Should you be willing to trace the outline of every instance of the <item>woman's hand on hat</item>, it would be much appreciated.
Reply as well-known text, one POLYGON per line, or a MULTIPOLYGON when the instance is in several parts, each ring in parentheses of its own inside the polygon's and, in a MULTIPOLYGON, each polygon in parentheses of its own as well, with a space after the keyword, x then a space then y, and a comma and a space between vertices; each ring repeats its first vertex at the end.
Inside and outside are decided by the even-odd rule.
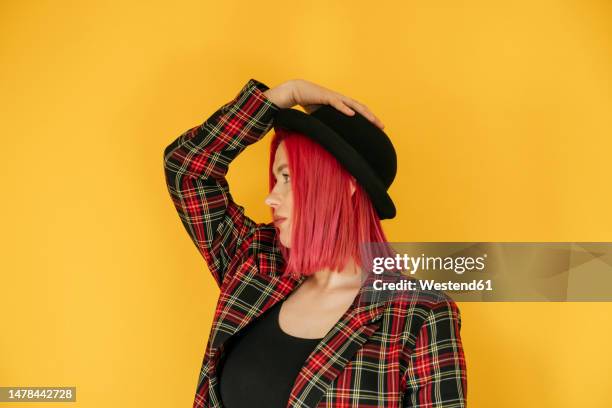
POLYGON ((302 106, 308 115, 322 105, 327 104, 350 116, 354 115, 354 111, 358 112, 377 126, 383 130, 384 124, 371 112, 367 106, 351 98, 306 80, 299 79, 289 81, 292 83, 293 97, 295 104, 302 106))

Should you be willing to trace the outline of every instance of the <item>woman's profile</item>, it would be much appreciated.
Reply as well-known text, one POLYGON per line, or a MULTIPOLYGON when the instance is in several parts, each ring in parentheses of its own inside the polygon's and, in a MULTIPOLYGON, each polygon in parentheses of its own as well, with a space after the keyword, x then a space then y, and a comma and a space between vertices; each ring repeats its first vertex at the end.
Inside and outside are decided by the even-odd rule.
POLYGON ((167 187, 184 227, 206 262, 220 290, 208 343, 205 351, 193 407, 465 407, 467 387, 466 367, 460 335, 461 318, 457 305, 447 296, 368 298, 362 244, 387 242, 380 220, 395 217, 395 207, 387 191, 396 174, 395 152, 380 120, 363 103, 303 79, 290 80, 273 88, 251 78, 232 100, 223 105, 203 123, 182 133, 163 151, 167 187), (226 178, 229 164, 248 146, 262 139, 273 127, 275 131, 270 148, 267 204, 271 210, 273 223, 257 223, 246 216, 243 207, 234 202, 226 178), (307 113, 291 108, 299 104, 307 113))

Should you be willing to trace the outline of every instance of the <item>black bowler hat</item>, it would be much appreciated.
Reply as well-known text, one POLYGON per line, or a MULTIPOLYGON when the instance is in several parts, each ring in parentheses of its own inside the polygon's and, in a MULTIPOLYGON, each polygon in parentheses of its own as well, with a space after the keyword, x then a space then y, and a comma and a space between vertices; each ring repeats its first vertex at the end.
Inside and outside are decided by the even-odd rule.
POLYGON ((397 169, 397 159, 395 150, 389 138, 384 131, 356 111, 352 116, 347 115, 330 105, 323 105, 309 115, 296 109, 280 109, 276 114, 274 120, 274 129, 281 128, 296 131, 314 140, 332 154, 360 184, 368 194, 377 212, 380 219, 387 219, 394 218, 396 214, 396 207, 387 192, 395 177, 397 169))

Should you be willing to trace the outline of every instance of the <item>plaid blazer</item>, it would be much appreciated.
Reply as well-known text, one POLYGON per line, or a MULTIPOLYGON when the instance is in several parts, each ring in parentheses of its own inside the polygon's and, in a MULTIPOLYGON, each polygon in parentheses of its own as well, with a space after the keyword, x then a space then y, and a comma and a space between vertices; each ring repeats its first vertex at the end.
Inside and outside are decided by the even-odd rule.
MULTIPOLYGON (((284 299, 303 282, 305 278, 282 277, 284 261, 276 242, 276 232, 272 223, 257 223, 245 216, 244 208, 233 201, 225 176, 230 162, 249 145, 261 139, 271 129, 273 117, 279 108, 261 93, 269 88, 255 79, 250 79, 233 100, 222 106, 203 123, 184 132, 164 150, 164 164, 167 187, 181 221, 205 261, 220 290, 209 339, 204 354, 193 407, 222 407, 216 370, 223 354, 226 341, 275 304, 284 299)), ((295 408, 402 407, 466 407, 466 367, 460 335, 461 319, 459 309, 451 298, 436 292, 423 296, 392 296, 377 298, 369 295, 365 284, 349 308, 308 357, 295 380, 287 406, 295 408)))

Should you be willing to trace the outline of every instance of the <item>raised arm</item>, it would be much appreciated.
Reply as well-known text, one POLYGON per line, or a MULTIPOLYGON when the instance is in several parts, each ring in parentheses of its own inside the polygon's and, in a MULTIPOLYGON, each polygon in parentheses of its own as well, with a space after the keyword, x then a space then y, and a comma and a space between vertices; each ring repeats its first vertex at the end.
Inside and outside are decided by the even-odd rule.
POLYGON ((451 298, 431 309, 418 334, 415 348, 411 354, 406 372, 403 381, 406 385, 406 391, 403 397, 403 408, 465 408, 467 403, 467 376, 465 359, 460 335, 461 321, 460 310, 451 298))
MULTIPOLYGON (((258 228, 270 227, 266 224, 257 224, 244 214, 244 208, 233 201, 225 178, 230 162, 249 145, 263 138, 272 126, 273 117, 281 107, 289 107, 289 96, 290 81, 269 90, 266 85, 254 79, 250 79, 235 98, 218 109, 202 124, 186 131, 165 148, 164 155, 165 178, 170 195, 180 218, 189 235, 203 257, 219 287, 228 277, 228 264, 237 257, 242 257, 249 247, 261 247, 254 240, 258 228), (285 106, 279 107, 274 100, 285 106)), ((270 233, 261 235, 270 238, 270 233)))

